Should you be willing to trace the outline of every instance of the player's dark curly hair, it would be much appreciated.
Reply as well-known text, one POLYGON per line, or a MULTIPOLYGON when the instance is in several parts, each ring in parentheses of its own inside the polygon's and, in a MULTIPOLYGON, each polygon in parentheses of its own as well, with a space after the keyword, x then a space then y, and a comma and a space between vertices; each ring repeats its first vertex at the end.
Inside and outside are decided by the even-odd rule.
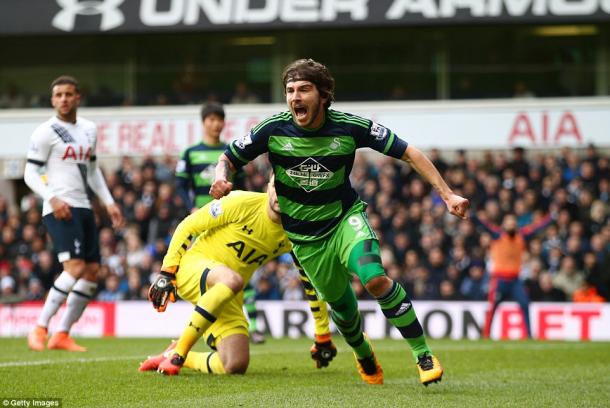
POLYGON ((286 67, 283 73, 282 78, 285 91, 287 82, 302 80, 312 82, 316 87, 321 95, 327 97, 324 107, 329 108, 334 99, 335 81, 326 66, 311 59, 300 59, 293 62, 286 67))
POLYGON ((57 85, 72 85, 74 86, 77 93, 80 93, 79 85, 77 80, 73 77, 68 75, 62 75, 57 78, 52 82, 50 88, 52 94, 53 92, 53 88, 57 85))

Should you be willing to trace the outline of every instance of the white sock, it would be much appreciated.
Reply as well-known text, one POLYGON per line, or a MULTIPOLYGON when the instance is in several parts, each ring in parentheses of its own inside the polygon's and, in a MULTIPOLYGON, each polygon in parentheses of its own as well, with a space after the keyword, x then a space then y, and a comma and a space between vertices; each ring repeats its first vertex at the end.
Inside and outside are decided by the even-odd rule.
POLYGON ((55 281, 46 299, 40 316, 38 322, 38 326, 47 328, 50 320, 55 314, 66 299, 70 291, 76 282, 75 278, 64 270, 55 281))
POLYGON ((97 287, 97 283, 91 282, 84 279, 79 279, 73 287, 72 290, 67 298, 67 305, 66 310, 58 327, 57 331, 64 332, 69 332, 73 324, 80 318, 88 304, 95 294, 97 287))

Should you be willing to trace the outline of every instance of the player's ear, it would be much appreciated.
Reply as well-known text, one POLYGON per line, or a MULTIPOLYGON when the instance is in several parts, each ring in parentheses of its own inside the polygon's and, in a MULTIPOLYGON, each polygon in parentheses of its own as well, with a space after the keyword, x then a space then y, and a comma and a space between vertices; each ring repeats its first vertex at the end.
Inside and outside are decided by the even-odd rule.
POLYGON ((328 92, 322 91, 321 90, 320 95, 321 101, 323 106, 327 109, 330 105, 330 95, 328 92))

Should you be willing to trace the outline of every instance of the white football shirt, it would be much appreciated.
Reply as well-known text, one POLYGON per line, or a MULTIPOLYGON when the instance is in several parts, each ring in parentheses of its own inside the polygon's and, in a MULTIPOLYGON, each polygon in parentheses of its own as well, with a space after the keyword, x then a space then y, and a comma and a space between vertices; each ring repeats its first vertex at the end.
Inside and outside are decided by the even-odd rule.
MULTIPOLYGON (((92 157, 95 161, 95 152, 97 137, 97 130, 94 123, 78 116, 76 123, 65 122, 54 116, 36 128, 32 135, 30 145, 27 156, 28 162, 46 166, 46 172, 48 187, 51 193, 51 197, 56 196, 72 207, 85 208, 92 208, 87 193, 87 174, 91 170, 90 166, 92 157)), ((43 205, 43 216, 52 213, 52 209, 48 200, 45 198, 43 205)))

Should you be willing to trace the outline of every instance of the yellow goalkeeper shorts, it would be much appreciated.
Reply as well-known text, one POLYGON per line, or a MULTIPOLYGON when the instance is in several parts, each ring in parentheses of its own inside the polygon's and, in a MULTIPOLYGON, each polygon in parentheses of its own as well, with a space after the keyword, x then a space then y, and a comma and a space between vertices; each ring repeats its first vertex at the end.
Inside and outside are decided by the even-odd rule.
MULTIPOLYGON (((208 288, 206 280, 208 273, 216 266, 221 264, 219 262, 204 258, 201 254, 191 253, 188 250, 181 260, 179 269, 176 275, 177 289, 178 295, 183 299, 195 305, 208 288)), ((243 334, 248 336, 248 323, 243 311, 243 291, 239 291, 234 298, 225 305, 217 319, 204 333, 202 337, 211 348, 216 349, 217 344, 224 338, 228 337, 235 334, 243 334)))

